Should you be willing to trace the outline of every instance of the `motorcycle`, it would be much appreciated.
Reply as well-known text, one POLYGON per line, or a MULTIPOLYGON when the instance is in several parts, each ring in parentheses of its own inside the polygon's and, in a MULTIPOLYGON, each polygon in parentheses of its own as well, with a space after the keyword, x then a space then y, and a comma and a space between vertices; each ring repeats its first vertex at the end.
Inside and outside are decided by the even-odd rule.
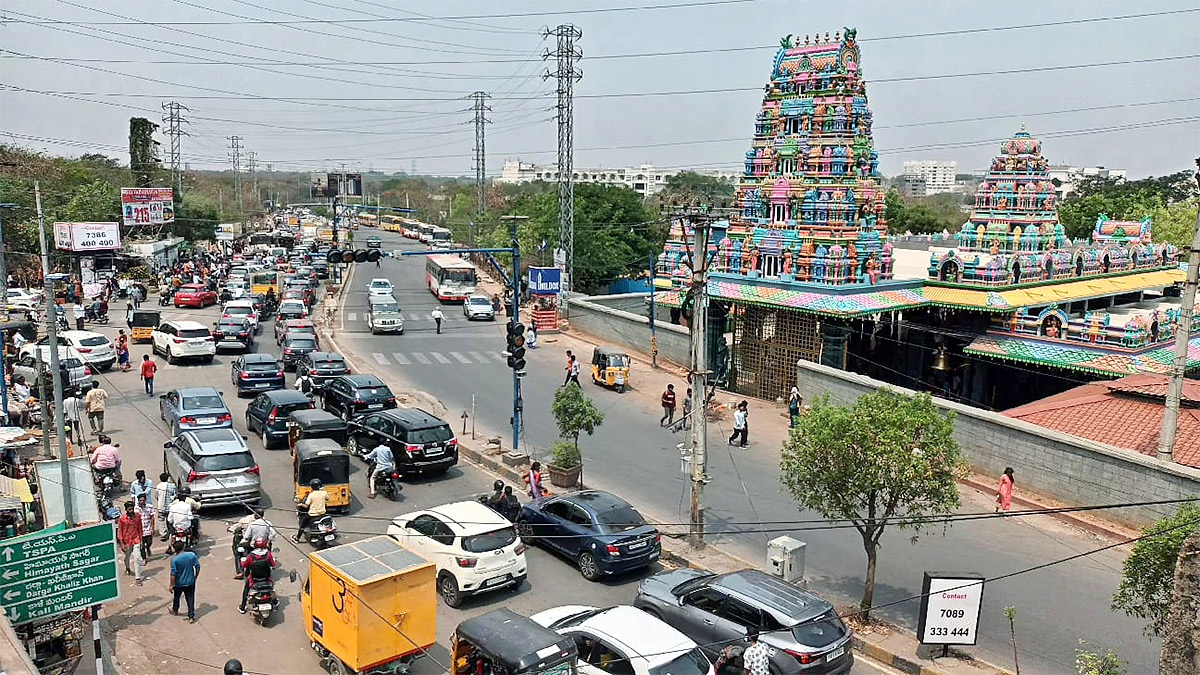
POLYGON ((173 288, 172 288, 160 294, 159 303, 160 306, 166 306, 170 305, 173 299, 175 292, 173 288))
POLYGON ((174 547, 174 544, 178 543, 182 544, 184 550, 191 550, 195 543, 191 527, 179 528, 171 525, 171 546, 174 547))
POLYGON ((253 581, 248 598, 248 603, 254 623, 266 627, 278 602, 274 588, 274 582, 269 579, 253 581))
POLYGON ((478 502, 490 508, 510 521, 515 523, 521 509, 520 503, 515 499, 511 502, 503 502, 499 504, 495 504, 490 501, 492 496, 491 494, 477 496, 478 502))
POLYGON ((110 499, 114 496, 116 489, 120 484, 120 476, 116 467, 109 469, 99 469, 93 468, 93 473, 94 487, 102 497, 110 499))
MULTIPOLYGON (((382 473, 375 479, 375 488, 377 493, 387 497, 389 500, 394 501, 398 500, 403 487, 399 482, 400 474, 393 469, 389 471, 382 473)), ((374 462, 368 462, 367 476, 369 481, 374 472, 374 462)))
POLYGON ((93 305, 88 305, 85 309, 85 320, 89 322, 105 324, 109 323, 109 318, 107 308, 107 303, 102 303, 98 308, 93 305))
POLYGON ((311 519, 301 533, 300 538, 305 539, 311 545, 318 549, 323 549, 333 545, 339 536, 336 524, 331 515, 325 514, 311 519))

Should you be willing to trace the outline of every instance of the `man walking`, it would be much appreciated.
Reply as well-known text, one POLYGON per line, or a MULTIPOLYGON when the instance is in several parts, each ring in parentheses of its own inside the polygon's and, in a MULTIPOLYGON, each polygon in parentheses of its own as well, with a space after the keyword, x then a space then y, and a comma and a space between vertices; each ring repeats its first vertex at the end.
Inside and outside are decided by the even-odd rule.
POLYGON ((119 519, 117 525, 118 542, 121 546, 124 556, 125 574, 134 575, 137 585, 141 586, 143 581, 142 570, 144 561, 141 554, 142 536, 142 523, 133 501, 125 501, 124 506, 124 513, 119 519), (133 560, 133 569, 130 565, 131 556, 133 560))
POLYGON ((92 387, 84 396, 84 403, 88 418, 89 424, 94 432, 99 434, 104 432, 104 425, 105 403, 108 396, 107 392, 101 388, 99 381, 94 381, 92 387))
POLYGON ((567 374, 563 385, 564 387, 573 382, 579 386, 579 376, 580 368, 577 360, 571 350, 566 350, 567 360, 567 364, 565 370, 567 374))
POLYGON ((770 669, 770 648, 759 640, 759 631, 755 628, 750 628, 747 635, 748 645, 742 655, 744 671, 748 675, 769 675, 770 669))
POLYGON ((689 426, 690 422, 690 418, 693 412, 694 403, 693 402, 693 392, 690 387, 686 390, 686 394, 683 403, 683 416, 677 430, 686 430, 689 426))
POLYGON ((739 403, 737 408, 734 413, 734 427, 732 435, 728 438, 728 444, 733 445, 735 440, 740 437, 740 442, 739 447, 746 447, 748 440, 748 402, 744 400, 739 403))
POLYGON ((85 330, 85 321, 86 311, 81 299, 75 303, 73 310, 73 314, 76 326, 76 330, 82 331, 85 330))
POLYGON ((173 546, 174 555, 171 561, 170 572, 170 586, 173 596, 172 605, 169 611, 171 615, 178 616, 181 595, 187 602, 187 623, 195 623, 195 586, 200 566, 198 558, 193 551, 185 550, 182 542, 176 542, 173 546))
POLYGON ((443 318, 444 320, 444 315, 439 307, 435 307, 431 312, 431 316, 435 322, 436 326, 436 330, 437 334, 441 334, 442 324, 443 318))
POLYGON ((144 354, 142 362, 140 366, 140 375, 143 380, 146 393, 150 396, 154 396, 154 378, 157 368, 156 362, 152 360, 148 354, 144 354))
POLYGON ((674 416, 676 408, 676 393, 675 395, 673 384, 668 384, 666 389, 661 396, 661 403, 663 411, 663 415, 660 419, 660 426, 672 426, 674 423, 674 416))
POLYGON ((87 440, 82 421, 84 414, 84 407, 83 402, 77 389, 71 388, 64 393, 66 397, 63 401, 63 410, 71 428, 75 430, 76 442, 82 446, 87 440))
POLYGON ((169 473, 160 473, 160 482, 156 484, 153 490, 153 506, 157 512, 160 528, 161 540, 166 541, 169 535, 168 512, 171 505, 175 498, 176 488, 175 484, 171 482, 169 473))
POLYGON ((137 511, 141 521, 142 531, 140 550, 143 562, 148 562, 150 557, 151 549, 155 528, 155 511, 154 507, 150 505, 146 494, 139 494, 137 497, 137 511))

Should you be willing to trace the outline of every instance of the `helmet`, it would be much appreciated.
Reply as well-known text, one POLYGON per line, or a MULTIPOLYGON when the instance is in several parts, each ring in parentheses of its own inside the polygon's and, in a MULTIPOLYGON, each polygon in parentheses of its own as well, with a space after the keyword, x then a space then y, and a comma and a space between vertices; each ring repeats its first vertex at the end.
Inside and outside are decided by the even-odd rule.
POLYGON ((243 667, 241 663, 238 659, 230 659, 225 664, 223 670, 223 675, 243 675, 243 667))
POLYGON ((314 490, 318 490, 322 488, 323 484, 321 480, 317 478, 315 478, 310 481, 310 487, 314 490))
POLYGON ((501 491, 504 486, 504 482, 501 480, 496 480, 493 484, 493 489, 496 491, 501 491))
POLYGON ((259 537, 253 541, 253 547, 257 549, 264 549, 268 548, 270 544, 269 540, 265 537, 259 537))
POLYGON ((191 496, 191 488, 187 486, 183 486, 178 490, 178 495, 185 498, 191 496))

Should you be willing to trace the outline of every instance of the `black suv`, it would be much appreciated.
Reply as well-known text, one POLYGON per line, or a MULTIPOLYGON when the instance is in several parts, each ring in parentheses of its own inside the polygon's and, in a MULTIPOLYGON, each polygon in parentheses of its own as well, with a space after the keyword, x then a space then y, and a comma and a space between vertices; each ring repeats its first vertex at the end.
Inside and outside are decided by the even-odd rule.
POLYGON ((282 359, 285 369, 295 370, 298 362, 301 357, 318 349, 318 344, 315 336, 305 333, 297 333, 293 332, 285 335, 282 344, 282 359))
POLYGON ((298 375, 308 374, 312 378, 314 389, 320 390, 333 378, 350 373, 350 368, 342 355, 330 352, 316 351, 302 355, 297 362, 295 368, 298 375))
POLYGON ((298 391, 289 389, 280 389, 259 394, 248 406, 246 412, 246 425, 248 433, 259 433, 265 449, 271 448, 280 440, 286 441, 288 434, 287 423, 290 413, 313 408, 313 403, 306 395, 298 391))
POLYGON ((239 317, 224 317, 215 322, 212 334, 217 350, 228 347, 233 347, 245 350, 252 349, 254 341, 254 330, 250 323, 247 319, 239 317))
POLYGON ((366 374, 341 375, 327 382, 321 396, 323 409, 338 416, 347 421, 359 414, 397 408, 396 399, 388 387, 377 376, 366 374))
POLYGON ((410 408, 371 413, 353 420, 349 424, 348 453, 361 457, 379 445, 384 444, 390 446, 395 462, 396 471, 402 474, 443 473, 458 462, 458 444, 453 432, 445 421, 423 410, 410 408))

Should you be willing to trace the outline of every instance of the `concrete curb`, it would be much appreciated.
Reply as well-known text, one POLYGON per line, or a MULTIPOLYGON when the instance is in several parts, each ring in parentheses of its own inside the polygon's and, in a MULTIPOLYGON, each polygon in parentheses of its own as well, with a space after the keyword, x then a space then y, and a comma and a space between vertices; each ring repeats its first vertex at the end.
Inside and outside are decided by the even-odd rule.
MULTIPOLYGON (((1117 526, 1091 519, 1082 518, 1070 513, 1054 513, 1050 516, 1072 526, 1110 541, 1117 542, 1123 542, 1137 536, 1138 532, 1131 530, 1124 530, 1117 526)), ((1056 507, 1031 497, 1014 494, 1011 501, 1022 510, 1052 510, 1056 507)), ((959 481, 960 485, 975 489, 985 494, 994 494, 996 489, 994 485, 986 482, 980 477, 974 476, 969 476, 959 481)))

